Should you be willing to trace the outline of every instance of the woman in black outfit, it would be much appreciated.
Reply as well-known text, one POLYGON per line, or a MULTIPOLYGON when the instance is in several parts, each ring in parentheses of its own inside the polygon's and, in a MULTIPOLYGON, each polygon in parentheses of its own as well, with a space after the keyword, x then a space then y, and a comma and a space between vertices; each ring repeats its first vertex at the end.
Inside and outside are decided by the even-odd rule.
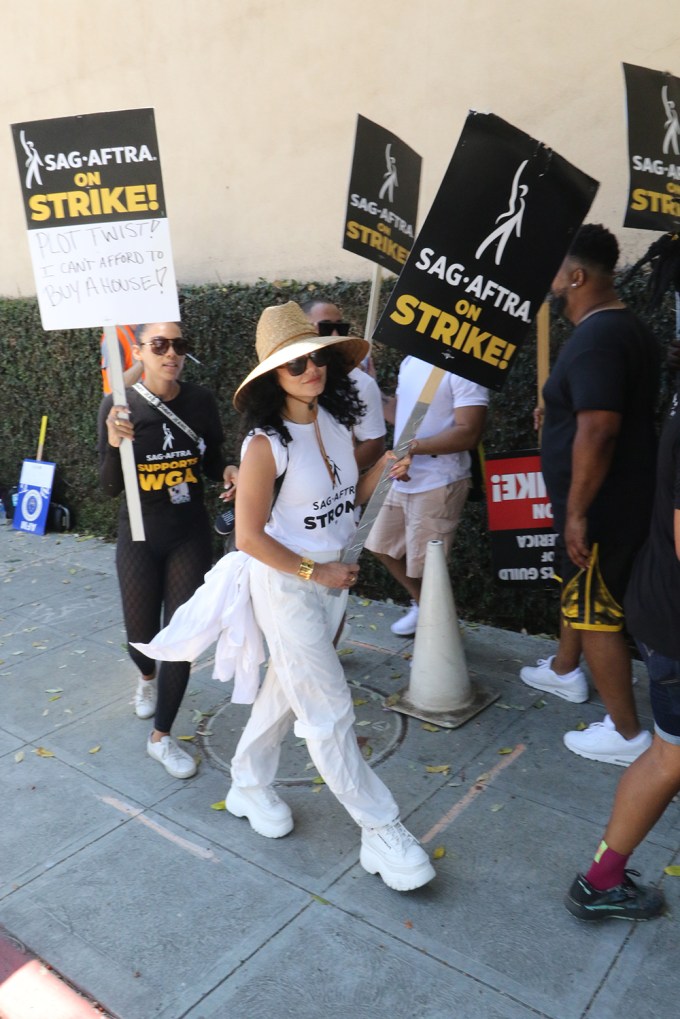
MULTIPOLYGON (((169 621, 177 607, 187 600, 201 583, 212 562, 212 530, 203 499, 203 475, 232 489, 236 469, 225 464, 222 452, 223 435, 215 398, 203 386, 179 381, 188 347, 178 323, 145 324, 137 327, 133 356, 144 365, 144 384, 126 390, 127 407, 114 406, 111 394, 103 399, 99 413, 100 480, 105 493, 116 497, 125 489, 119 448, 122 438, 132 438, 146 540, 132 541, 126 500, 121 501, 116 559, 128 642, 147 642, 169 621), (159 402, 171 411, 168 417, 158 406, 159 402)), ((154 727, 147 741, 147 752, 175 778, 187 778, 196 773, 196 761, 170 737, 170 732, 188 683, 190 662, 163 662, 156 677, 156 663, 129 646, 129 654, 140 672, 134 703, 139 718, 155 716, 154 727)))

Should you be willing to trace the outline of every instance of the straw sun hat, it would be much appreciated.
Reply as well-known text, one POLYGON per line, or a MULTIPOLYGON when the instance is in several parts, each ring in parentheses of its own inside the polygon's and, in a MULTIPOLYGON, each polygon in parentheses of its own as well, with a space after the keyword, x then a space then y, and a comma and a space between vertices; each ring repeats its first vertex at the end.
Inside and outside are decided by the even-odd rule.
POLYGON ((291 360, 329 346, 337 346, 345 362, 347 372, 358 365, 371 349, 367 340, 356 337, 334 336, 320 337, 314 325, 309 322, 299 305, 292 301, 287 303, 266 308, 261 314, 256 331, 256 351, 259 363, 248 375, 235 392, 233 402, 237 410, 244 411, 245 390, 256 379, 291 360))

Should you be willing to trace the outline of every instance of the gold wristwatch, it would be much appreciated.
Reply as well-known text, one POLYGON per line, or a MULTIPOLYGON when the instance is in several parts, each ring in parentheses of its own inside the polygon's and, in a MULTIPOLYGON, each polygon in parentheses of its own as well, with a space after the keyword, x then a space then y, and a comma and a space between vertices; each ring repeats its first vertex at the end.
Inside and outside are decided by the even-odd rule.
POLYGON ((310 581, 315 566, 315 562, 308 558, 302 558, 296 574, 306 581, 310 581))

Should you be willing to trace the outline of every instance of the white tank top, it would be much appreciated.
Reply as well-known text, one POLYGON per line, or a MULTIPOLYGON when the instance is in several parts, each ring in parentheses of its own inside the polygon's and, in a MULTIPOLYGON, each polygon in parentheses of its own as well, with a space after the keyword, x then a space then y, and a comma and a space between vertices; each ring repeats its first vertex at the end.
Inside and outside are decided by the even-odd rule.
POLYGON ((349 542, 355 531, 354 508, 358 473, 350 430, 322 408, 318 409, 318 422, 322 439, 334 477, 333 484, 318 444, 313 424, 285 423, 293 441, 286 446, 277 434, 257 429, 245 438, 241 451, 242 460, 254 435, 263 434, 269 440, 276 466, 276 476, 286 473, 265 531, 286 547, 300 554, 304 552, 338 552, 349 542))

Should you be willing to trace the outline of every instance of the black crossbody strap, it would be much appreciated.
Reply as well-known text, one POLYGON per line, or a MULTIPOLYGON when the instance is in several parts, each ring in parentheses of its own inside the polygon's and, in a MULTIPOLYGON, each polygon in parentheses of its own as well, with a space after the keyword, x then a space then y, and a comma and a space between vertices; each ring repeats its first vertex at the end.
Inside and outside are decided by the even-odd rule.
POLYGON ((182 430, 197 444, 200 445, 200 439, 192 429, 170 409, 167 405, 151 392, 141 383, 136 383, 132 388, 182 430))

